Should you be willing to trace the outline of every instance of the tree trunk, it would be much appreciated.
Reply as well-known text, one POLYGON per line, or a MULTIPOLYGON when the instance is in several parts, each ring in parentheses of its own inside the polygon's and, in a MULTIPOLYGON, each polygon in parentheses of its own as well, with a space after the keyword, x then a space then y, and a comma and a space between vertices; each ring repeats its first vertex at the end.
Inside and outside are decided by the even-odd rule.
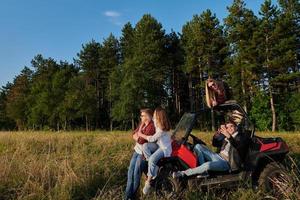
POLYGON ((192 76, 193 75, 189 74, 188 84, 189 90, 190 107, 190 111, 194 111, 194 104, 193 91, 192 76))
POLYGON ((203 73, 201 69, 199 69, 200 71, 199 75, 200 81, 199 85, 200 83, 200 92, 199 90, 200 94, 199 96, 200 96, 199 100, 199 102, 200 100, 199 105, 201 105, 201 109, 204 109, 204 93, 202 92, 203 80, 203 73))
POLYGON ((89 130, 88 123, 88 117, 89 116, 85 115, 86 129, 87 132, 89 130))
POLYGON ((215 121, 214 112, 212 108, 211 110, 211 117, 212 127, 212 131, 215 131, 215 121))
POLYGON ((101 104, 100 100, 101 102, 100 91, 100 87, 99 74, 99 70, 96 70, 96 81, 95 85, 96 83, 95 89, 96 87, 96 92, 97 104, 96 102, 97 106, 96 104, 97 111, 96 116, 96 123, 95 125, 97 130, 100 126, 100 118, 101 108, 101 104))
POLYGON ((270 103, 272 115, 272 131, 273 133, 276 129, 276 113, 274 103, 273 93, 273 89, 271 83, 270 84, 271 80, 270 69, 269 50, 268 46, 269 42, 268 44, 269 38, 267 34, 265 38, 265 39, 267 46, 267 47, 265 51, 266 55, 266 59, 267 63, 266 65, 268 72, 269 91, 270 99, 270 103))
POLYGON ((65 118, 64 125, 63 129, 64 129, 65 132, 67 128, 67 118, 65 118))
POLYGON ((273 133, 276 129, 276 115, 274 103, 274 100, 272 92, 272 88, 270 85, 270 103, 272 115, 272 131, 273 133))
POLYGON ((176 82, 177 84, 176 79, 175 69, 173 67, 172 74, 172 91, 171 93, 173 101, 172 103, 173 107, 175 103, 175 108, 177 114, 178 112, 177 98, 176 89, 176 82))
POLYGON ((60 124, 61 123, 57 122, 57 131, 60 131, 60 124))
POLYGON ((179 86, 180 88, 179 83, 179 76, 177 73, 176 80, 176 85, 175 98, 175 102, 177 113, 180 114, 181 112, 180 100, 179 91, 179 86))
POLYGON ((109 98, 110 96, 109 101, 110 99, 109 106, 110 106, 109 109, 110 125, 110 131, 114 130, 113 129, 113 125, 112 114, 112 84, 110 80, 109 85, 109 95, 110 93, 109 98))
POLYGON ((132 112, 131 120, 132 130, 134 130, 134 114, 132 112))
POLYGON ((243 67, 241 70, 241 81, 242 87, 243 101, 243 105, 244 103, 243 107, 245 111, 246 112, 247 112, 247 108, 246 95, 245 81, 244 72, 245 74, 243 67))

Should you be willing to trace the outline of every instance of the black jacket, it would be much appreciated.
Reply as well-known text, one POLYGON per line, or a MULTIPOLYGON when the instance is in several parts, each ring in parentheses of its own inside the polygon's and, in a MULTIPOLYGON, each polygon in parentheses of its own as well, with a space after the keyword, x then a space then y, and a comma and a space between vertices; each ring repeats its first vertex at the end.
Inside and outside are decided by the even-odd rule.
MULTIPOLYGON (((229 153, 228 162, 230 166, 232 171, 237 170, 241 167, 243 163, 247 153, 249 142, 249 138, 240 132, 234 137, 236 138, 231 137, 227 140, 229 141, 231 145, 229 151, 229 153)), ((220 153, 221 149, 227 142, 224 135, 219 133, 217 133, 213 136, 213 140, 212 142, 213 146, 217 147, 218 148, 217 152, 220 153)))

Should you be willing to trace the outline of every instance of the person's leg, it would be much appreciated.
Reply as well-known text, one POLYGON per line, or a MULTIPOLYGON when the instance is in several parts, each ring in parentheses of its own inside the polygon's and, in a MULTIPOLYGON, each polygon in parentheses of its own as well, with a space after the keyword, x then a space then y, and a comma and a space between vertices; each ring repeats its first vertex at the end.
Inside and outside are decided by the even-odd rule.
POLYGON ((145 161, 143 161, 142 156, 143 155, 138 155, 136 159, 136 160, 133 176, 133 180, 132 193, 133 195, 132 194, 133 198, 138 190, 140 183, 141 178, 144 165, 143 165, 145 161))
POLYGON ((133 196, 133 187, 134 175, 134 171, 136 163, 136 160, 139 154, 134 151, 134 152, 130 161, 129 167, 128 170, 127 179, 127 183, 125 193, 126 198, 132 198, 133 196))
POLYGON ((143 146, 143 153, 147 161, 148 159, 149 161, 149 159, 153 152, 154 152, 158 149, 158 145, 156 143, 148 142, 149 143, 144 143, 143 146))
POLYGON ((205 162, 204 160, 209 161, 213 161, 214 157, 215 159, 215 154, 217 153, 212 152, 207 146, 203 145, 196 145, 195 147, 197 151, 202 153, 203 157, 203 163, 205 162))
POLYGON ((188 176, 199 174, 207 173, 209 170, 214 171, 225 171, 229 170, 229 163, 228 165, 227 161, 220 159, 221 160, 213 161, 209 161, 204 163, 198 167, 191 169, 190 169, 183 171, 184 174, 188 176))
POLYGON ((145 185, 143 189, 143 192, 146 196, 150 191, 151 189, 150 180, 156 177, 158 169, 157 164, 160 159, 164 157, 164 153, 159 147, 150 157, 148 163, 148 171, 147 175, 148 177, 145 183, 145 185))
POLYGON ((209 170, 216 171, 225 171, 229 170, 229 164, 218 154, 213 152, 206 147, 207 146, 201 145, 196 145, 195 147, 197 146, 197 151, 202 153, 206 160, 208 160, 208 162, 206 162, 199 166, 195 168, 186 170, 187 171, 183 171, 183 174, 189 176, 197 174, 201 174, 205 173, 209 170))
POLYGON ((200 144, 196 144, 194 148, 194 152, 196 153, 198 160, 198 166, 199 166, 205 162, 204 155, 202 151, 202 145, 200 144))
POLYGON ((147 176, 150 177, 155 178, 157 174, 157 170, 158 170, 157 164, 160 159, 164 157, 164 153, 160 148, 156 150, 150 157, 148 163, 148 171, 147 176))

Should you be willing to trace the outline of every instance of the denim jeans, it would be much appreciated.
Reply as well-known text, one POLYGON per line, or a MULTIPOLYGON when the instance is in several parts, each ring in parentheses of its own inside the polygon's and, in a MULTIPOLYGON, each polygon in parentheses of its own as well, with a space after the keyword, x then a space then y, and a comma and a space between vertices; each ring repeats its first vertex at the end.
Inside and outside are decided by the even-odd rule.
POLYGON ((143 153, 147 161, 148 161, 151 155, 159 148, 157 144, 152 142, 147 142, 149 143, 144 143, 143 146, 143 153))
POLYGON ((184 173, 188 176, 199 174, 206 172, 209 170, 216 171, 226 171, 230 169, 228 162, 222 158, 219 154, 213 152, 203 145, 197 144, 194 148, 194 150, 198 157, 199 165, 198 167, 184 171, 184 173), (204 161, 207 160, 207 162, 204 161))
POLYGON ((158 167, 157 164, 160 159, 164 157, 164 151, 163 153, 162 149, 158 148, 149 158, 148 165, 148 171, 147 176, 149 176, 153 177, 153 178, 157 176, 158 167))
POLYGON ((125 193, 126 199, 133 199, 135 196, 140 184, 140 180, 142 175, 142 173, 146 167, 146 162, 142 159, 142 155, 137 153, 136 154, 135 150, 132 156, 128 170, 127 184, 125 193))

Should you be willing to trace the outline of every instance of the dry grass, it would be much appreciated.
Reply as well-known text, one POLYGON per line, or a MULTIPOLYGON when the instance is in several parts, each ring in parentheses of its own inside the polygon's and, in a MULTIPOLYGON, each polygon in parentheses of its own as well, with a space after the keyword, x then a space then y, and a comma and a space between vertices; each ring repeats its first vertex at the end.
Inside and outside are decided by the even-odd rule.
MULTIPOLYGON (((79 199, 122 199, 123 192, 126 182, 126 175, 130 157, 132 153, 133 143, 129 132, 94 132, 90 133, 82 132, 62 132, 58 133, 46 132, 20 132, 16 133, 8 132, 0 132, 0 200, 13 199, 47 199, 56 200, 79 199)), ((259 135, 266 136, 279 136, 286 140, 294 154, 293 157, 299 160, 300 150, 300 132, 280 134, 276 133, 259 133, 259 135)), ((250 190, 239 189, 239 190, 231 194, 232 199, 254 199, 257 194, 250 190)), ((212 134, 203 133, 197 132, 196 134, 209 144, 211 140, 212 134)), ((189 199, 199 199, 196 193, 191 193, 186 197, 189 199)), ((204 199, 218 199, 222 197, 209 196, 204 199)))

